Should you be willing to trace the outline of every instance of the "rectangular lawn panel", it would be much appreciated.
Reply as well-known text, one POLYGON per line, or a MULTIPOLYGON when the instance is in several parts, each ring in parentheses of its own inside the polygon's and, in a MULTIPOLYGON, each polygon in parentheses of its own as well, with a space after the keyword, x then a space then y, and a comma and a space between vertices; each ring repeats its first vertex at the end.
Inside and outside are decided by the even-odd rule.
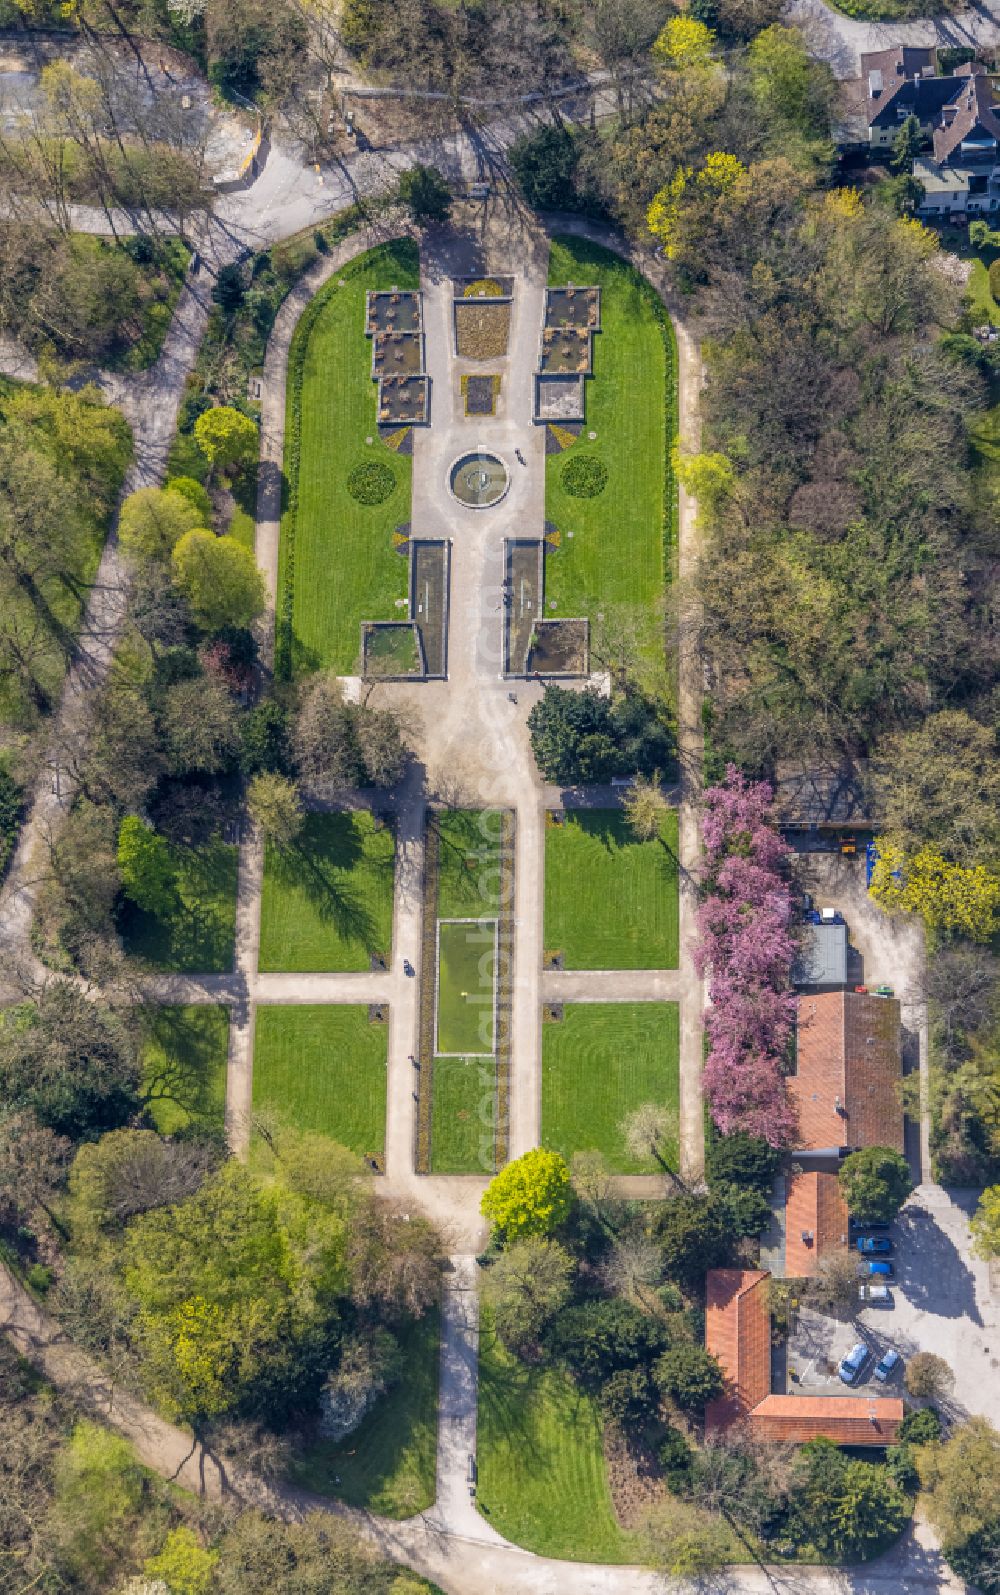
POLYGON ((159 1133, 169 1136, 189 1126, 218 1133, 224 1129, 228 1051, 229 1013, 225 1006, 164 1006, 147 1010, 147 1036, 142 1048, 142 1087, 146 1110, 159 1133))
POLYGON ((261 909, 260 969, 267 972, 344 972, 369 970, 373 954, 390 959, 392 932, 395 836, 391 824, 377 824, 369 811, 309 814, 294 846, 287 851, 267 847, 261 909))
POLYGON ((368 289, 419 287, 419 259, 416 244, 406 239, 378 247, 345 266, 315 298, 299 324, 290 354, 285 449, 285 477, 292 480, 297 428, 299 448, 297 506, 285 509, 282 525, 279 578, 279 661, 294 674, 322 667, 350 675, 358 663, 361 620, 394 619, 396 600, 407 596, 408 563, 393 548, 392 531, 410 519, 412 463, 408 456, 391 451, 379 438, 377 427, 377 388, 371 377, 371 343, 365 332, 365 297, 368 289), (381 502, 362 502, 348 489, 348 479, 355 466, 386 466, 395 484, 381 502))
POLYGON ((478 1505, 488 1522, 504 1537, 536 1554, 571 1560, 609 1563, 639 1560, 638 1544, 618 1526, 613 1508, 602 1447, 602 1425, 595 1403, 560 1367, 526 1365, 505 1350, 494 1337, 488 1313, 484 1313, 480 1341, 478 1405, 478 1505))
MULTIPOLYGON (((662 1104, 676 1113, 679 1101, 679 1009, 676 1003, 567 1003, 562 1020, 542 1025, 542 1142, 568 1159, 577 1151, 596 1149, 603 1153, 614 1173, 657 1173, 660 1167, 653 1159, 637 1160, 627 1156, 620 1129, 624 1117, 644 1103, 662 1104)), ((677 1147, 673 1143, 663 1151, 666 1163, 676 1169, 677 1147)))
POLYGON ((441 1174, 494 1174, 495 1166, 496 1067, 493 1057, 439 1058, 433 1063, 431 1162, 431 1172, 441 1174))
POLYGON ((664 811, 659 838, 639 842, 621 810, 566 810, 563 824, 545 826, 545 893, 544 944, 548 953, 560 952, 566 969, 665 969, 678 967, 679 917, 677 865, 678 821, 676 809, 664 811))
POLYGON ((382 1160, 384 1153, 386 1096, 387 1024, 370 1022, 367 1006, 343 1005, 262 1006, 257 1009, 254 1053, 253 1112, 268 1110, 295 1129, 323 1134, 368 1159, 382 1160))
POLYGON ((619 605, 651 615, 669 576, 666 545, 675 488, 668 476, 668 409, 670 439, 676 430, 675 399, 676 347, 668 318, 654 290, 625 260, 589 242, 565 237, 552 239, 548 279, 551 287, 572 281, 601 287, 601 331, 593 336, 593 374, 585 384, 586 425, 578 441, 566 453, 550 455, 546 462, 546 516, 562 533, 559 549, 546 555, 546 612, 556 618, 594 614, 603 607, 619 605), (607 469, 607 485, 595 498, 572 497, 562 481, 563 466, 581 454, 599 460, 607 469))
POLYGON ((492 1054, 495 1045, 496 919, 477 921, 440 921, 438 928, 438 984, 436 1026, 436 1054, 492 1054))
POLYGON ((454 809, 433 816, 440 835, 439 860, 438 913, 443 918, 478 917, 496 910, 499 887, 497 856, 500 844, 501 816, 499 810, 474 810, 454 809))
POLYGON ((228 973, 234 967, 238 849, 217 839, 195 849, 176 845, 169 850, 176 872, 178 907, 168 916, 152 915, 126 902, 121 918, 121 931, 127 953, 160 970, 190 973, 228 973))
POLYGON ((399 1331, 403 1376, 382 1395, 357 1430, 340 1443, 318 1439, 299 1452, 290 1472, 294 1482, 306 1488, 387 1517, 404 1518, 427 1509, 435 1500, 439 1353, 439 1321, 436 1311, 399 1331))

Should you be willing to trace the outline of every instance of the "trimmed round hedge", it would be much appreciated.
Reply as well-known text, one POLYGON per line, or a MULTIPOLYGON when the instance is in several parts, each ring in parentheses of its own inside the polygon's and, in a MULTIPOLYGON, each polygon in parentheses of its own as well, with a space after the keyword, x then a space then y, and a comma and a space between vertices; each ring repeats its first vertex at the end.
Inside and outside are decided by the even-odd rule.
POLYGON ((602 493, 606 486, 608 478, 608 469, 604 462, 595 456, 586 454, 572 456, 564 465, 561 474, 561 480, 564 491, 571 496, 582 498, 593 498, 602 493))
POLYGON ((396 478, 390 467, 382 462, 374 461, 360 464, 352 469, 347 478, 347 486, 352 497, 361 504, 368 506, 378 506, 390 498, 396 487, 396 478))

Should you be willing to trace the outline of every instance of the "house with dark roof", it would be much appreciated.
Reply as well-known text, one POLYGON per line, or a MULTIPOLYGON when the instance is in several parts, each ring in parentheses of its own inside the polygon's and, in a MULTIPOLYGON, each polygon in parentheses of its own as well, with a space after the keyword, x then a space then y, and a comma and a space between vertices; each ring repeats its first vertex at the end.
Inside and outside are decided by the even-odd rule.
POLYGON ((843 1446, 884 1446, 895 1442, 904 1415, 902 1399, 888 1396, 819 1396, 771 1393, 769 1274, 764 1270, 713 1269, 707 1274, 706 1348, 719 1362, 727 1384, 723 1395, 705 1406, 705 1437, 719 1434, 738 1422, 746 1426, 754 1437, 767 1441, 801 1443, 824 1436, 843 1446))
POLYGON ((861 88, 868 145, 873 150, 889 150, 904 120, 914 115, 933 151, 914 160, 914 175, 925 190, 918 212, 927 216, 966 215, 987 212, 1000 208, 1000 101, 995 80, 979 61, 958 66, 952 76, 937 77, 935 50, 900 46, 861 55, 861 88))
POLYGON ((795 1151, 836 1156, 868 1146, 886 1146, 904 1153, 904 1119, 898 1091, 902 1070, 900 1001, 859 992, 831 991, 799 996, 797 1006, 795 1071, 786 1081, 798 1122, 795 1151))

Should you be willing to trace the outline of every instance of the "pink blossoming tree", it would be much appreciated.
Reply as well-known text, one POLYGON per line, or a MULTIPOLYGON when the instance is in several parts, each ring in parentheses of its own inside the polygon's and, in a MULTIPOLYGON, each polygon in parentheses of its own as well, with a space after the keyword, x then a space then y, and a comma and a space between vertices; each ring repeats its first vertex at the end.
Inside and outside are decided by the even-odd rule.
POLYGON ((697 914, 698 938, 693 956, 699 973, 708 976, 710 1003, 705 1019, 710 1046, 704 1073, 704 1087, 714 1122, 723 1135, 740 1129, 778 1146, 788 1143, 795 1126, 781 1068, 794 1022, 794 1001, 789 988, 795 946, 791 928, 791 898, 785 874, 788 851, 771 824, 772 789, 766 782, 751 783, 731 764, 722 783, 706 790, 702 830, 706 857, 705 894, 697 914))

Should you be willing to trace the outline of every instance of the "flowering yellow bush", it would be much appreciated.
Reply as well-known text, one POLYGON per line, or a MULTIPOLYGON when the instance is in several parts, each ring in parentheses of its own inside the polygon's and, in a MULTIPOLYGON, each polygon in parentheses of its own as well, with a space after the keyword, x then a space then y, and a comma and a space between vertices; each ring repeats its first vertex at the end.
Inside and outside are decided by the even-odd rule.
POLYGON ((667 22, 651 48, 655 59, 668 67, 682 69, 686 67, 707 65, 711 59, 716 36, 714 32, 703 23, 687 15, 678 15, 667 22))
POLYGON ((923 919, 928 928, 960 933, 976 941, 987 941, 1000 925, 1000 879, 982 864, 966 867, 952 863, 929 844, 910 855, 890 840, 880 838, 877 842, 879 852, 870 887, 871 896, 890 912, 899 911, 915 913, 923 919))

